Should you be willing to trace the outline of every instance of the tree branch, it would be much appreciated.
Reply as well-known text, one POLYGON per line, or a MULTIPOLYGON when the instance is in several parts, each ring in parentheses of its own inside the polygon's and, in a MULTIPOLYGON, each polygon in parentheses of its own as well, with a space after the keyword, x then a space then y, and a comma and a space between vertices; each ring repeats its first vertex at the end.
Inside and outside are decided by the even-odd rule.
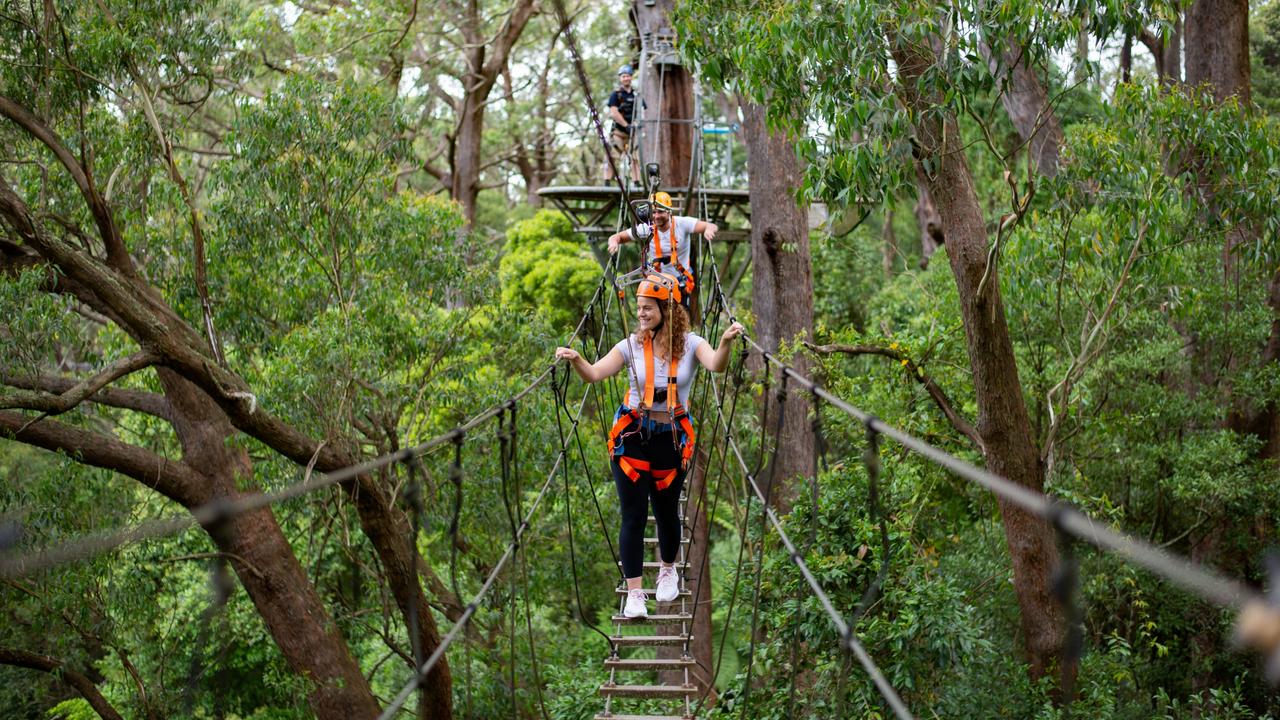
MULTIPOLYGON (((104 388, 87 397, 87 401, 102 405, 148 414, 168 421, 172 420, 172 410, 168 399, 160 394, 139 390, 112 388, 104 388)), ((78 385, 76 379, 53 375, 41 375, 37 376, 0 376, 0 385, 43 393, 64 394, 78 385)), ((44 410, 40 407, 20 406, 25 409, 44 410)))
POLYGON ((109 364, 93 376, 77 383, 57 394, 47 394, 43 392, 22 391, 15 393, 0 393, 0 408, 17 408, 42 411, 42 415, 32 421, 33 424, 47 417, 54 416, 67 412, 101 391, 109 384, 125 376, 156 364, 158 357, 147 349, 138 353, 119 359, 109 364))
POLYGON ((198 474, 184 463, 167 459, 143 448, 126 443, 114 437, 52 420, 32 425, 28 416, 17 412, 0 410, 0 435, 30 445, 56 452, 63 452, 85 464, 118 472, 145 484, 184 506, 192 505, 202 481, 198 474))
POLYGON ((106 247, 108 261, 115 269, 130 275, 134 274, 132 263, 106 201, 97 190, 91 177, 54 131, 23 107, 7 97, 0 95, 0 114, 8 119, 47 147, 69 173, 86 201, 106 247))
POLYGON ((847 345, 843 344, 817 345, 805 342, 807 348, 820 354, 877 355, 898 361, 902 365, 908 376, 923 386, 937 406, 956 430, 972 442, 977 449, 984 452, 984 446, 981 437, 972 423, 957 412, 943 389, 905 354, 896 349, 870 345, 847 345))
POLYGON ((80 693, 103 720, 123 720, 122 716, 113 707, 99 692, 93 682, 81 673, 67 668, 64 662, 55 658, 6 647, 0 647, 0 664, 27 668, 53 674, 80 693))

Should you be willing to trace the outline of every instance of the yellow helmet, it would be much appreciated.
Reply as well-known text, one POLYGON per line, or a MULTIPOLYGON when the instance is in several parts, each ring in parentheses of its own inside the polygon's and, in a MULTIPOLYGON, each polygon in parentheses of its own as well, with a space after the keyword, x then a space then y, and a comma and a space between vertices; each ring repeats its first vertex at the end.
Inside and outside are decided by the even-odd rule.
POLYGON ((650 201, 654 206, 664 209, 671 212, 674 208, 671 196, 666 191, 658 191, 651 196, 650 201))
POLYGON ((682 298, 679 283, 673 275, 660 273, 651 273, 637 286, 636 297, 649 297, 659 301, 666 301, 670 299, 677 303, 681 302, 682 298))

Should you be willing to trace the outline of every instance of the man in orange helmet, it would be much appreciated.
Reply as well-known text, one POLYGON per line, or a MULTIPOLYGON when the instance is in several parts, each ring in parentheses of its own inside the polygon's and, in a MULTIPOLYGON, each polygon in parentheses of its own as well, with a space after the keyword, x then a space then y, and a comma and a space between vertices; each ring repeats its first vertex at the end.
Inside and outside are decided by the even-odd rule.
POLYGON ((693 291, 694 283, 690 262, 691 234, 701 234, 708 240, 714 240, 719 228, 715 223, 686 216, 673 216, 674 204, 668 192, 658 191, 650 197, 651 223, 638 225, 631 229, 625 229, 608 237, 608 250, 611 254, 616 253, 621 243, 633 240, 651 241, 647 255, 656 271, 681 278, 686 300, 693 291))

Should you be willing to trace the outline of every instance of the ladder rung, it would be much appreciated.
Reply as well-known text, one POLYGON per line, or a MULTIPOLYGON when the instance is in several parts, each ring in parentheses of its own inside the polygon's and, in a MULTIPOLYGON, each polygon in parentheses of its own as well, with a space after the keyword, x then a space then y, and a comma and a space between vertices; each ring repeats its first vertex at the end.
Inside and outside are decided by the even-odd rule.
POLYGON ((698 687, 691 685, 604 685, 599 688, 600 694, 606 696, 640 698, 682 698, 699 693, 698 687))
POLYGON ((654 646, 663 645, 682 645, 692 640, 693 636, 686 634, 679 635, 638 635, 612 636, 611 640, 616 645, 654 646))
MULTIPOLYGON (((646 570, 656 570, 662 567, 663 563, 656 561, 645 561, 642 567, 646 570)), ((687 570, 689 566, 689 562, 677 562, 672 565, 679 570, 687 570)), ((619 560, 616 565, 620 566, 623 564, 619 560)))
POLYGON ((617 658, 605 659, 604 668, 611 670, 676 670, 693 667, 696 663, 692 658, 669 659, 618 658, 617 658))
MULTIPOLYGON (((656 597, 656 590, 653 588, 642 588, 650 600, 656 597)), ((681 589, 679 593, 678 597, 692 597, 692 592, 687 589, 681 589)), ((621 595, 625 595, 628 593, 628 589, 624 586, 616 589, 614 594, 621 595)))
POLYGON ((646 616, 634 618, 629 618, 620 614, 612 616, 612 621, 616 623, 620 623, 641 624, 646 623, 653 624, 691 622, 693 617, 687 613, 681 614, 651 614, 646 616))

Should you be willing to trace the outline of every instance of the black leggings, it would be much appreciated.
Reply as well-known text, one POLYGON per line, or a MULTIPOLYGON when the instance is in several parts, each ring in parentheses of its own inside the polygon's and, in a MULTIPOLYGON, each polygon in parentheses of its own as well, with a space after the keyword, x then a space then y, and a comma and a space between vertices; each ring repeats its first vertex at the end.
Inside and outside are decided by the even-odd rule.
MULTIPOLYGON (((678 508, 685 472, 680 469, 671 484, 661 490, 656 490, 653 475, 641 471, 639 479, 634 481, 623 472, 616 458, 610 463, 620 503, 621 519, 619 538, 619 549, 625 579, 640 577, 643 572, 645 530, 650 501, 656 522, 660 556, 663 563, 674 563, 677 557, 681 535, 678 508)), ((625 442, 628 456, 645 458, 659 468, 679 467, 679 455, 674 446, 669 425, 658 425, 651 431, 646 429, 629 436, 625 442)))

